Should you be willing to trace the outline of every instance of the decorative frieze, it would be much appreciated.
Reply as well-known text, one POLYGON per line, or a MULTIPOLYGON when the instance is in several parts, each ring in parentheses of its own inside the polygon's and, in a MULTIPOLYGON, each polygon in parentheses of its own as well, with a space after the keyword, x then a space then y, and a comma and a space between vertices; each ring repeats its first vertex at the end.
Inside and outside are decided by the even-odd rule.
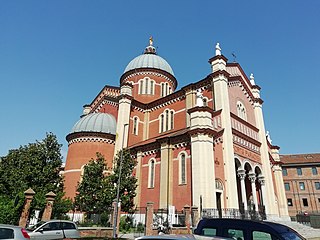
POLYGON ((241 88, 241 89, 244 93, 244 94, 251 104, 252 106, 254 103, 254 98, 252 94, 248 88, 248 87, 243 85, 240 80, 231 80, 233 81, 228 81, 228 86, 229 88, 233 87, 237 87, 241 88))
POLYGON ((104 101, 100 102, 98 106, 97 105, 94 111, 95 113, 96 111, 96 113, 100 111, 100 109, 106 105, 109 105, 117 108, 118 106, 118 102, 110 101, 112 100, 105 100, 107 99, 103 100, 104 101))
POLYGON ((234 153, 239 155, 245 158, 247 158, 257 162, 260 162, 261 159, 260 155, 254 152, 244 148, 240 146, 234 145, 233 147, 234 149, 234 153))
POLYGON ((78 137, 80 138, 75 138, 71 140, 68 142, 68 146, 70 146, 72 144, 82 142, 98 142, 110 144, 114 145, 115 143, 115 141, 111 139, 108 139, 96 137, 78 137))
POLYGON ((169 82, 175 87, 176 87, 176 83, 171 79, 169 77, 158 72, 148 71, 138 71, 140 72, 136 71, 138 72, 134 72, 126 76, 122 81, 125 82, 129 79, 131 78, 145 76, 154 76, 165 79, 165 80, 169 82))

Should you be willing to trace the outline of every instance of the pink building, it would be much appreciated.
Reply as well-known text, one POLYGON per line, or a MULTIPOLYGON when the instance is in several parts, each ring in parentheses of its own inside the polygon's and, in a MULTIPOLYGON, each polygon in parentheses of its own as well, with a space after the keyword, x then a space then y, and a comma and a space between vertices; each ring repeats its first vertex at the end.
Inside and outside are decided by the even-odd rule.
POLYGON ((249 79, 238 63, 228 63, 226 58, 222 55, 220 45, 216 44, 215 55, 209 61, 211 72, 204 78, 177 89, 177 80, 169 63, 157 54, 151 39, 143 54, 135 58, 128 64, 120 78, 120 87, 104 86, 90 104, 85 105, 83 115, 73 128, 67 138, 69 146, 65 170, 65 189, 67 197, 73 198, 84 165, 100 151, 104 156, 108 166, 112 166, 113 157, 123 147, 128 147, 138 162, 134 173, 138 180, 137 196, 134 203, 139 207, 145 207, 148 201, 154 202, 156 208, 165 208, 173 206, 180 211, 185 205, 201 207, 207 209, 217 209, 221 214, 223 209, 234 210, 264 207, 269 219, 289 218, 278 151, 279 147, 273 146, 266 136, 262 106, 263 102, 260 96, 260 87, 256 85, 252 73, 249 79))

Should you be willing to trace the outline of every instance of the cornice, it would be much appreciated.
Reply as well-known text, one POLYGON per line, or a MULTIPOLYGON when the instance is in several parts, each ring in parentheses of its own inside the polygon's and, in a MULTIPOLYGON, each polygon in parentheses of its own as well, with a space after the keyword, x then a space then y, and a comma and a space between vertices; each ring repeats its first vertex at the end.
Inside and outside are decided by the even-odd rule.
POLYGON ((202 88, 207 89, 208 86, 212 86, 212 78, 210 74, 208 75, 203 79, 195 83, 192 83, 187 85, 183 87, 182 88, 183 91, 187 92, 193 90, 201 89, 202 88))
POLYGON ((132 99, 132 107, 136 107, 139 109, 146 110, 150 109, 151 110, 160 108, 164 106, 170 105, 170 104, 181 100, 185 98, 185 92, 182 90, 181 90, 161 98, 153 101, 154 102, 146 103, 146 104, 139 101, 135 99, 132 99))
POLYGON ((248 136, 237 130, 233 128, 232 129, 232 134, 234 134, 234 135, 239 137, 259 147, 261 147, 261 142, 258 141, 248 136))
POLYGON ((229 78, 229 82, 233 82, 240 81, 241 85, 243 86, 247 93, 251 98, 253 101, 255 98, 253 94, 246 83, 244 81, 241 76, 233 76, 229 78))
POLYGON ((260 98, 254 98, 254 102, 258 103, 262 105, 264 101, 260 98))
POLYGON ((252 88, 253 89, 261 90, 261 87, 257 85, 253 85, 252 88))
POLYGON ((199 134, 212 136, 213 138, 216 134, 217 135, 218 132, 212 129, 208 128, 197 128, 195 129, 189 130, 188 132, 190 136, 199 135, 199 134))
POLYGON ((229 60, 223 55, 217 55, 213 57, 208 60, 209 63, 211 64, 213 61, 221 59, 225 61, 226 62, 229 60))
POLYGON ((259 129, 248 122, 244 120, 236 115, 234 113, 230 112, 230 116, 236 120, 240 122, 246 126, 257 132, 259 132, 259 129))
POLYGON ((186 111, 190 114, 194 112, 207 112, 211 113, 212 117, 214 113, 215 113, 213 109, 207 106, 202 106, 204 107, 195 106, 197 107, 194 107, 190 109, 189 109, 186 111))
POLYGON ((252 85, 249 79, 239 63, 227 63, 227 67, 237 67, 241 73, 244 78, 244 82, 245 80, 247 84, 252 87, 256 86, 258 85, 252 85))
POLYGON ((163 70, 154 68, 136 68, 138 69, 133 69, 123 74, 120 78, 120 86, 124 80, 126 80, 127 77, 133 74, 148 72, 153 72, 158 73, 163 75, 172 81, 173 85, 173 88, 176 89, 178 85, 177 81, 175 77, 169 73, 163 70))
POLYGON ((219 76, 222 75, 226 77, 227 78, 231 77, 230 76, 230 72, 229 74, 226 70, 219 70, 214 72, 208 75, 213 78, 211 79, 215 79, 214 78, 219 76))
POLYGON ((113 141, 115 141, 115 135, 109 133, 95 132, 74 132, 76 133, 71 133, 66 136, 66 140, 69 142, 77 138, 91 137, 95 138, 94 137, 105 139, 107 139, 113 141))

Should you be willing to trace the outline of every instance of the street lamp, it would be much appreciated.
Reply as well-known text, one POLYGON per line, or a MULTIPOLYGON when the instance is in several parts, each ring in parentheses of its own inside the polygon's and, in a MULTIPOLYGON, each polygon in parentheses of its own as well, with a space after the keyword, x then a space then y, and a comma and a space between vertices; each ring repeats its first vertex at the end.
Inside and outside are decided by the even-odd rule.
POLYGON ((121 180, 122 164, 123 158, 123 153, 125 137, 125 128, 130 124, 124 124, 123 131, 122 144, 120 156, 119 171, 119 173, 117 185, 117 191, 116 200, 115 213, 113 225, 113 238, 116 238, 117 236, 117 223, 118 219, 119 197, 120 186, 121 180))

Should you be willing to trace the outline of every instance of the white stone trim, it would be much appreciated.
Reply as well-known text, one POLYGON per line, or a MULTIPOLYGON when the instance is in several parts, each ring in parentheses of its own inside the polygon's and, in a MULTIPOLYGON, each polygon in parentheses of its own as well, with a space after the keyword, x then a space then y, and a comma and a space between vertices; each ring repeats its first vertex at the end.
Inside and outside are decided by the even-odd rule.
POLYGON ((154 188, 155 186, 155 182, 156 170, 155 165, 156 167, 156 160, 155 158, 151 158, 150 160, 149 158, 148 165, 148 188, 154 188), (153 168, 152 170, 152 166, 151 164, 153 161, 153 168), (152 175, 154 176, 151 176, 152 175))
POLYGON ((81 137, 73 139, 68 142, 68 146, 70 146, 72 144, 80 142, 101 142, 110 144, 114 145, 115 143, 115 141, 114 140, 98 137, 81 137))
POLYGON ((153 72, 149 71, 146 71, 142 72, 135 72, 130 74, 123 79, 123 82, 126 82, 127 79, 137 76, 146 76, 150 75, 155 76, 162 78, 163 78, 167 81, 171 82, 172 85, 174 85, 174 82, 168 77, 160 73, 153 72))

